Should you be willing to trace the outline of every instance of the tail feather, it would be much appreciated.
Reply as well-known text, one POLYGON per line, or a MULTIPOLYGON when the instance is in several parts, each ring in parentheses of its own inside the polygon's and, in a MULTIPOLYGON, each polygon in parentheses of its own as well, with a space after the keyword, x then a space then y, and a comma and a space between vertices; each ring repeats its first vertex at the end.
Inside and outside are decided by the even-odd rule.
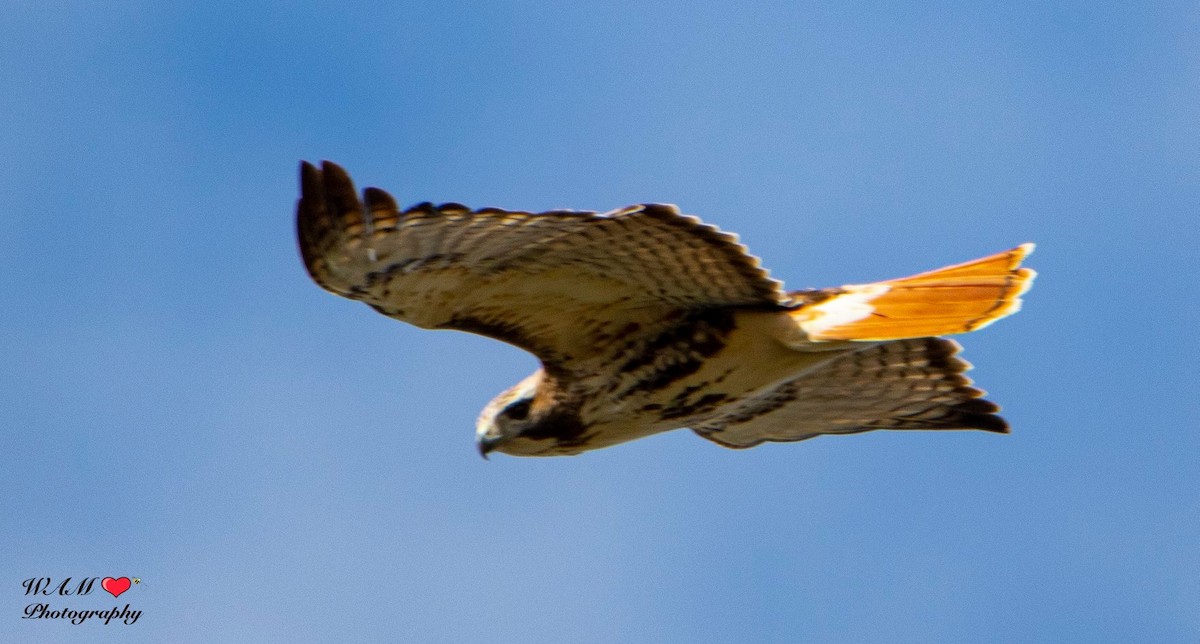
POLYGON ((1029 289, 1036 274, 1032 269, 1020 267, 1021 261, 1033 251, 1035 245, 1027 243, 1005 252, 908 277, 862 285, 849 285, 834 289, 793 293, 793 297, 802 303, 790 314, 811 341, 849 340, 876 341, 957 334, 976 330, 1020 310, 1021 295, 1029 289))

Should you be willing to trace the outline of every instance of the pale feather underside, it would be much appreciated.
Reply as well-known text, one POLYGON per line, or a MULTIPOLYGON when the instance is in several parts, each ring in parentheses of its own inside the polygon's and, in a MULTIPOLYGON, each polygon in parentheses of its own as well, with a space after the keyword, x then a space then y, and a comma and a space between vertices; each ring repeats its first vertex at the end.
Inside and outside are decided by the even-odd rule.
POLYGON ((548 368, 570 371, 597 357, 622 334, 652 325, 673 311, 730 306, 779 306, 787 295, 734 237, 664 204, 637 205, 611 212, 561 211, 534 213, 493 209, 472 210, 457 204, 419 204, 400 213, 388 193, 368 187, 361 201, 343 169, 327 161, 320 169, 304 163, 297 222, 301 252, 313 280, 331 292, 367 303, 383 314, 425 328, 455 329, 486 335, 532 351, 548 368))
POLYGON ((1009 431, 1006 422, 995 414, 1000 407, 980 398, 985 392, 970 386, 971 381, 963 374, 971 365, 956 356, 960 348, 954 341, 941 338, 918 338, 875 344, 840 356, 791 380, 721 408, 720 412, 693 427, 697 434, 729 448, 748 448, 764 442, 793 442, 825 434, 849 434, 880 429, 979 429, 1003 433, 1009 431))

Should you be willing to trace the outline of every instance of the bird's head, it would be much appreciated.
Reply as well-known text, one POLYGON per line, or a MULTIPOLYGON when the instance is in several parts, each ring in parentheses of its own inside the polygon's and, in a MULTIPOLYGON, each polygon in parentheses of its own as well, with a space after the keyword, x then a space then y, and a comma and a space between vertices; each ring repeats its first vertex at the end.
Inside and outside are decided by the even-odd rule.
POLYGON ((535 441, 527 435, 527 431, 537 426, 539 417, 534 408, 535 397, 542 380, 543 371, 539 371, 497 396, 484 408, 477 422, 476 435, 478 449, 484 458, 493 451, 516 455, 530 455, 545 449, 546 441, 535 441))
POLYGON ((586 427, 576 412, 572 413, 569 407, 564 408, 553 380, 540 370, 512 388, 499 395, 485 407, 477 422, 476 437, 479 450, 484 457, 494 451, 516 456, 551 456, 574 455, 596 447, 590 441, 594 436, 585 431, 586 427))

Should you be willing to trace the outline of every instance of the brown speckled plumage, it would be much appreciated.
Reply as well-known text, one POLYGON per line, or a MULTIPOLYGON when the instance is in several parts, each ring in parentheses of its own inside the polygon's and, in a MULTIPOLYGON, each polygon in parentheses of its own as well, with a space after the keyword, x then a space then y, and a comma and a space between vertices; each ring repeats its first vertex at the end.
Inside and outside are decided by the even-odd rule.
POLYGON ((796 441, 822 434, 853 433, 875 429, 981 429, 1003 433, 1008 428, 962 373, 968 369, 953 341, 929 337, 880 340, 874 337, 905 325, 948 334, 972 329, 1015 311, 1033 272, 1016 267, 1031 247, 903 280, 787 294, 734 237, 664 204, 644 204, 605 213, 561 210, 536 214, 492 208, 473 210, 456 203, 421 203, 401 212, 386 191, 367 187, 361 202, 348 175, 328 161, 319 168, 303 163, 297 224, 301 254, 311 277, 323 288, 420 327, 468 331, 508 342, 536 354, 544 367, 485 408, 478 431, 481 450, 524 455, 574 454, 685 426, 727 447, 749 447, 765 441, 796 441), (980 304, 942 304, 938 297, 952 280, 954 292, 980 304))

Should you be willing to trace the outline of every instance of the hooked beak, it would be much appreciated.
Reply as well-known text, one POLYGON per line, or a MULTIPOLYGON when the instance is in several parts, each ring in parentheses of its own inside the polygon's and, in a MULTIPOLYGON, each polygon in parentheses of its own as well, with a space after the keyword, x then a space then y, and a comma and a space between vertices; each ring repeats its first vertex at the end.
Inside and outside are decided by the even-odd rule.
POLYGON ((488 460, 488 454, 496 449, 501 439, 494 437, 489 437, 485 435, 482 435, 477 438, 477 447, 480 454, 484 460, 488 460))

